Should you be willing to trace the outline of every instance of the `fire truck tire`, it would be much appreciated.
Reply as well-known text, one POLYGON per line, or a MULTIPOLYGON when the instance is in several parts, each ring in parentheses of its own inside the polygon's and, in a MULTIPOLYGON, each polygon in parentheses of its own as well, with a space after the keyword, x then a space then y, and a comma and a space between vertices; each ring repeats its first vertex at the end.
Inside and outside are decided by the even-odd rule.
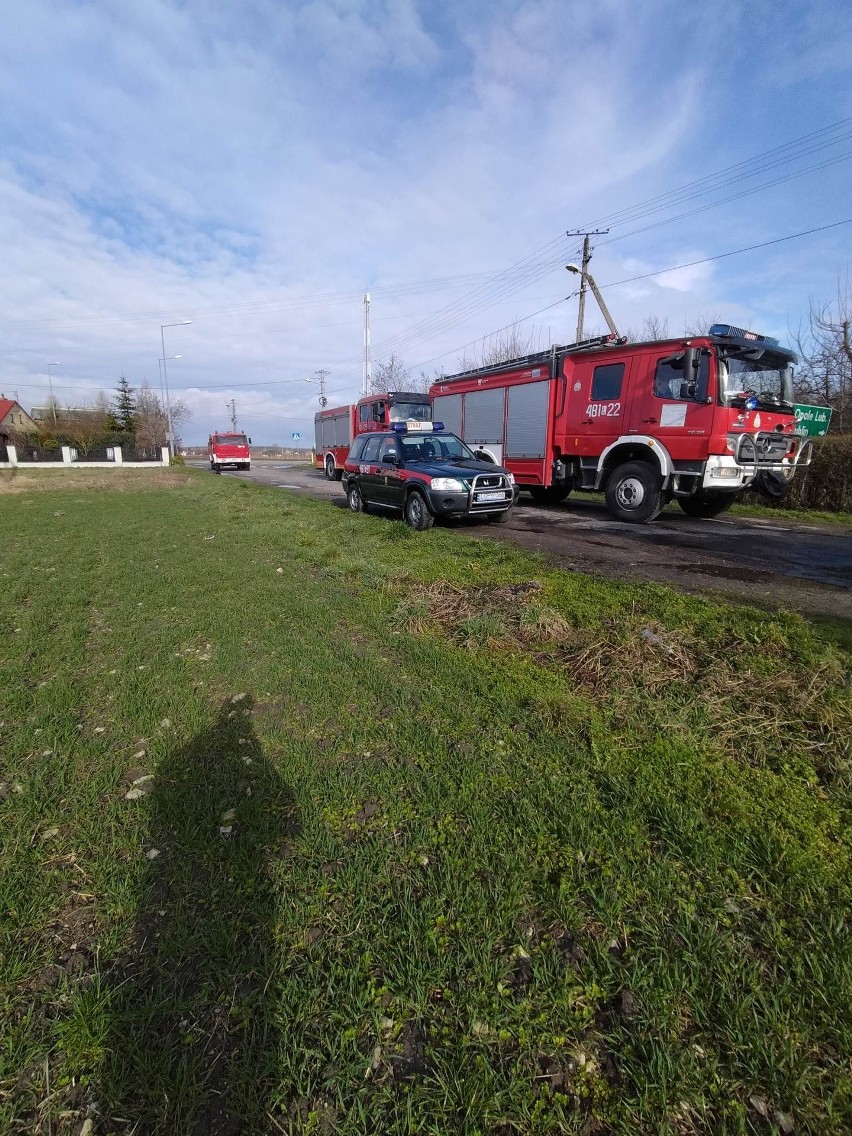
POLYGON ((407 524, 416 531, 424 531, 430 529, 434 523, 434 518, 422 494, 417 490, 412 490, 406 499, 404 509, 404 517, 407 524))
POLYGON ((691 517, 700 518, 711 518, 720 514, 728 509, 734 503, 738 495, 734 493, 710 491, 683 498, 678 498, 678 503, 685 514, 691 517))
POLYGON ((211 465, 211 468, 214 473, 220 475, 222 471, 220 466, 216 465, 211 465))
POLYGON ((327 455, 325 461, 324 466, 326 478, 330 481, 337 479, 336 475, 337 473, 334 459, 332 455, 327 455))
POLYGON ((647 523, 659 515, 666 503, 662 490, 662 481, 659 471, 650 464, 643 461, 632 461, 619 466, 610 474, 606 487, 606 500, 609 511, 619 520, 629 523, 647 523))
POLYGON ((352 482, 347 489, 347 500, 351 511, 356 513, 361 512, 367 513, 367 505, 362 496, 360 488, 356 482, 352 482))
POLYGON ((540 486, 534 486, 529 488, 528 492, 534 501, 539 504, 558 504, 567 499, 571 491, 571 487, 553 486, 546 487, 540 486))

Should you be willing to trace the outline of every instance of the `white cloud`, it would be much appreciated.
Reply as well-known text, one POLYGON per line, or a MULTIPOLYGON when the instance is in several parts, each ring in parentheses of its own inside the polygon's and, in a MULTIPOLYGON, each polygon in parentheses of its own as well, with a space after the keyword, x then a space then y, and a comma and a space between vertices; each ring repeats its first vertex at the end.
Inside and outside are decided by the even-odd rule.
MULTIPOLYGON (((340 399, 356 391, 360 375, 362 290, 372 289, 375 353, 394 345, 411 364, 440 355, 451 369, 458 347, 568 294, 572 287, 563 266, 573 246, 560 233, 676 187, 817 125, 820 91, 791 86, 764 106, 759 92, 770 82, 760 51, 749 51, 749 11, 732 0, 713 22, 672 2, 521 0, 455 5, 396 0, 325 0, 287 5, 261 0, 229 6, 144 0, 129 7, 34 2, 17 7, 0 44, 0 228, 5 270, 0 280, 0 383, 36 403, 46 396, 45 362, 57 358, 66 402, 101 384, 110 389, 120 373, 156 386, 161 323, 192 318, 190 327, 168 330, 167 353, 185 356, 169 369, 173 387, 184 387, 195 416, 186 436, 202 438, 221 421, 225 398, 237 397, 242 422, 260 442, 310 427, 316 398, 302 380, 323 365, 340 399), (501 294, 497 285, 458 305, 473 286, 395 291, 397 284, 471 274, 512 264, 548 244, 522 282, 519 269, 501 294), (802 120, 796 128, 778 122, 784 97, 802 120), (740 34, 733 48, 725 31, 734 25, 740 34)), ((821 182, 816 203, 809 180, 743 204, 598 248, 592 267, 600 284, 673 265, 789 232, 844 198, 840 168, 821 182)), ((698 309, 794 307, 803 281, 778 258, 772 275, 746 274, 740 262, 686 269, 612 291, 616 320, 636 327, 650 311, 678 326, 698 309)), ((563 304, 541 318, 557 339, 569 339, 574 310, 563 304)), ((791 36, 775 24, 773 44, 795 51, 791 36)), ((806 275, 812 291, 838 266, 806 275)))

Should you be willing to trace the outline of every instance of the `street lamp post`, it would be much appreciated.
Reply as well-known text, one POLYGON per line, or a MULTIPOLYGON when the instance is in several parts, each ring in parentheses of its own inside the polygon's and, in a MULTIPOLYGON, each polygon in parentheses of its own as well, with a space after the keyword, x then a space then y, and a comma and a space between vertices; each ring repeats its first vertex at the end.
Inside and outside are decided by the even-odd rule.
MULTIPOLYGON (((158 360, 158 364, 160 387, 162 405, 164 410, 166 405, 165 392, 163 382, 163 359, 161 356, 158 360)), ((178 354, 178 355, 168 357, 170 361, 173 360, 178 360, 182 358, 182 355, 178 354)))
POLYGON ((52 378, 50 368, 60 365, 59 361, 47 363, 47 370, 49 382, 51 408, 53 417, 54 427, 56 427, 57 423, 56 408, 52 384, 52 378))
POLYGON ((164 329, 168 327, 185 326, 191 324, 192 320, 185 320, 174 323, 169 323, 161 326, 162 366, 165 385, 166 411, 168 435, 168 445, 170 457, 174 455, 174 449, 173 426, 168 382, 164 336, 164 329))

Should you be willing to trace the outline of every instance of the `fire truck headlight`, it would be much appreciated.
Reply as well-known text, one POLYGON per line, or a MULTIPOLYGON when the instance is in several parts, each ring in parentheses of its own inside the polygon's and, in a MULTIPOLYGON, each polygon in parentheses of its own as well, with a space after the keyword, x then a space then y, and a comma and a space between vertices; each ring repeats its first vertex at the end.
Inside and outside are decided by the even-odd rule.
POLYGON ((740 475, 740 470, 736 467, 718 467, 711 470, 710 475, 712 478, 725 479, 737 479, 740 475))
POLYGON ((729 453, 736 454, 739 440, 739 435, 726 435, 726 448, 729 453))
POLYGON ((433 490, 440 492, 466 492, 467 488, 463 481, 457 478, 441 477, 432 479, 431 486, 433 490))

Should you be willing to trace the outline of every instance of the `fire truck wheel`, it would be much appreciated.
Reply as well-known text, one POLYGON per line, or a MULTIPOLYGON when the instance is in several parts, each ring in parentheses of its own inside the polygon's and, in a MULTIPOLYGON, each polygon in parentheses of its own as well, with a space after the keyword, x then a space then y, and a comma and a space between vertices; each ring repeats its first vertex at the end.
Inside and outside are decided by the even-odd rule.
POLYGON ((331 481, 338 479, 334 459, 332 455, 327 455, 326 457, 324 466, 326 478, 331 481))
POLYGON ((350 510, 355 513, 362 512, 367 512, 367 504, 363 498, 359 487, 356 482, 352 482, 347 489, 347 498, 350 510))
POLYGON ((432 527, 434 523, 434 517, 430 511, 422 494, 417 490, 412 490, 405 502, 404 515, 406 523, 413 529, 417 531, 423 531, 432 527))
POLYGON ((609 511, 619 520, 630 523, 645 523, 654 519, 658 516, 665 504, 659 471, 647 462, 633 461, 617 467, 609 477, 606 488, 606 500, 609 511))
POLYGON ((737 494, 724 492, 707 492, 696 494, 690 497, 678 499, 678 503, 685 514, 691 517, 702 518, 711 518, 720 514, 729 508, 737 498, 737 494))
POLYGON ((571 491, 570 487, 551 486, 547 487, 539 486, 534 486, 529 489, 530 495, 535 502, 539 504, 558 504, 565 500, 569 495, 571 491))

